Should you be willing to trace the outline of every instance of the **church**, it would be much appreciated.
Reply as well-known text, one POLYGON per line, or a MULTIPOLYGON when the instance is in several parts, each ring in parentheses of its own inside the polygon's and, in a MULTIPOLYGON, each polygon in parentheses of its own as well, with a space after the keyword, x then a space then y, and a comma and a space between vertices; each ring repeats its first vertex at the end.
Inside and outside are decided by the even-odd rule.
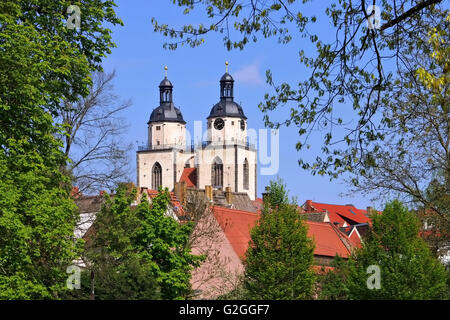
POLYGON ((233 192, 246 193, 252 201, 257 198, 257 151, 248 141, 247 132, 247 118, 242 107, 234 101, 234 79, 228 72, 228 62, 226 62, 226 71, 220 79, 220 99, 212 108, 206 118, 206 140, 196 144, 192 141, 189 146, 186 142, 186 123, 180 110, 175 106, 173 96, 173 86, 167 77, 167 66, 165 78, 159 84, 160 100, 159 106, 152 110, 148 123, 148 145, 139 148, 137 152, 137 181, 138 187, 156 190, 161 186, 173 191, 177 182, 187 182, 187 186, 192 188, 210 190, 225 190, 233 192))

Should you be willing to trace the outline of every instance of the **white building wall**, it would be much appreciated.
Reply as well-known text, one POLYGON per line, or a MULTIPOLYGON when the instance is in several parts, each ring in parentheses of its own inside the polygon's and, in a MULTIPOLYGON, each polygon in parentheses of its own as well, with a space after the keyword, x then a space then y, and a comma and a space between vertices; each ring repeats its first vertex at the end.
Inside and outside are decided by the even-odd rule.
POLYGON ((211 185, 211 170, 214 159, 218 157, 222 160, 223 166, 223 189, 230 187, 233 192, 247 192, 250 198, 254 200, 256 196, 256 191, 255 187, 256 179, 256 174, 257 158, 255 150, 248 150, 243 146, 228 145, 225 149, 224 146, 212 145, 207 148, 197 150, 198 154, 199 168, 198 172, 199 180, 199 188, 204 189, 206 185, 211 185), (249 165, 249 189, 244 189, 243 163, 245 158, 247 158, 249 165), (238 179, 238 187, 236 190, 236 182, 235 184, 236 174, 238 179), (236 157, 236 148, 237 150, 237 166, 235 165, 236 157))
POLYGON ((158 161, 162 168, 162 183, 163 187, 166 187, 172 190, 174 186, 173 179, 173 174, 174 152, 171 150, 162 150, 158 152, 150 151, 142 151, 137 153, 138 165, 137 176, 138 174, 138 187, 146 187, 152 190, 152 171, 153 165, 158 161))
POLYGON ((249 196, 251 200, 255 200, 256 196, 256 182, 257 176, 256 178, 257 170, 257 155, 256 150, 251 149, 247 149, 243 147, 238 147, 238 188, 238 192, 246 192, 249 196), (243 167, 245 158, 248 160, 249 168, 249 188, 247 189, 244 188, 244 172, 243 167))
POLYGON ((218 118, 212 118, 208 119, 208 141, 217 142, 221 142, 225 141, 234 142, 240 144, 245 144, 247 137, 247 121, 239 118, 226 117, 221 119, 223 119, 225 124, 223 129, 219 130, 214 128, 214 121, 218 118), (240 121, 244 121, 245 125, 244 130, 241 130, 240 121))
POLYGON ((150 123, 148 128, 149 136, 148 138, 149 146, 153 148, 159 148, 158 145, 163 149, 163 145, 174 145, 179 146, 184 148, 186 144, 186 125, 181 123, 172 122, 150 123))

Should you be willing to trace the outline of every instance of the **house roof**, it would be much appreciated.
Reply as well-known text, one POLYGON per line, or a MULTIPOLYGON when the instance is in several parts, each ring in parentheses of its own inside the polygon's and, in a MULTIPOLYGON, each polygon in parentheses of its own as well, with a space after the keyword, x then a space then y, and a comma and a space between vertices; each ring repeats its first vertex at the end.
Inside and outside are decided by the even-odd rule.
POLYGON ((250 231, 256 224, 260 215, 256 213, 245 211, 215 206, 213 208, 213 214, 221 227, 237 255, 242 258, 247 250, 250 239, 250 231))
POLYGON ((327 212, 331 222, 338 222, 342 226, 346 222, 351 225, 356 224, 365 223, 369 223, 372 221, 366 215, 368 210, 359 209, 352 205, 342 205, 330 204, 315 202, 307 200, 303 206, 306 212, 327 212))
POLYGON ((195 187, 196 185, 197 179, 197 175, 196 168, 184 168, 180 180, 180 182, 185 182, 187 187, 195 187))
POLYGON ((314 252, 315 255, 327 256, 332 257, 338 255, 344 258, 348 258, 350 255, 350 250, 344 241, 346 240, 346 236, 338 230, 330 223, 307 221, 309 227, 308 232, 308 236, 314 239, 316 246, 314 252))
MULTIPOLYGON (((251 229, 255 226, 261 214, 256 213, 214 206, 213 211, 214 215, 234 250, 239 257, 243 258, 248 248, 251 239, 250 234, 251 229)), ((341 232, 331 223, 307 221, 308 227, 308 236, 314 239, 316 246, 314 252, 315 255, 333 257, 337 255, 346 258, 350 256, 351 247, 357 243, 356 239, 350 240, 345 234, 341 232)))

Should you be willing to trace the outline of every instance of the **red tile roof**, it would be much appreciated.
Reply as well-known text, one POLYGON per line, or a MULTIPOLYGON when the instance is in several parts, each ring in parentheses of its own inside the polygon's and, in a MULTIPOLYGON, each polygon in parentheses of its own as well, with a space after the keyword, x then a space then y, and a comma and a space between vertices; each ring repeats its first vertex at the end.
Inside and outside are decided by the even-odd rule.
POLYGON ((259 218, 259 214, 250 212, 231 209, 222 207, 214 206, 213 211, 215 217, 225 234, 227 238, 237 255, 242 258, 247 250, 250 239, 250 231, 256 224, 259 218))
POLYGON ((180 180, 180 182, 186 182, 186 186, 189 187, 195 187, 196 185, 197 177, 196 168, 184 168, 180 180))
POLYGON ((362 245, 361 238, 357 228, 355 226, 349 235, 348 238, 351 243, 354 247, 356 247, 360 248, 362 245))
MULTIPOLYGON (((239 257, 243 258, 248 248, 251 239, 250 235, 250 231, 256 224, 260 215, 256 213, 249 212, 214 206, 213 211, 214 215, 234 250, 239 257)), ((350 241, 346 235, 340 231, 330 223, 306 221, 308 225, 308 236, 314 239, 316 245, 314 254, 317 255, 333 257, 337 254, 345 258, 349 257, 350 251, 345 244, 344 241, 350 244, 356 243, 356 241, 350 241)))
POLYGON ((328 212, 328 215, 331 222, 338 222, 342 226, 346 222, 350 224, 370 223, 370 219, 366 216, 367 210, 358 209, 352 205, 340 205, 320 203, 307 200, 304 205, 305 212, 321 212, 325 211, 328 212))
POLYGON ((349 249, 345 245, 343 241, 346 236, 335 228, 333 228, 333 224, 328 223, 307 221, 309 227, 308 232, 308 236, 314 239, 316 246, 314 252, 315 255, 319 255, 333 257, 338 255, 344 258, 348 258, 350 254, 349 249))

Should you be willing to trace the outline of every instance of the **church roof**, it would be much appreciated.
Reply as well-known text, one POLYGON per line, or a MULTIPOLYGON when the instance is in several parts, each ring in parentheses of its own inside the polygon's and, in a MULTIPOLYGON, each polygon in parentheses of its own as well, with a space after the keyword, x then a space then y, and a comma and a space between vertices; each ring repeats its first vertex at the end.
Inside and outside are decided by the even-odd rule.
POLYGON ((213 107, 208 118, 221 117, 235 117, 244 119, 248 119, 245 115, 241 106, 235 102, 231 100, 226 100, 224 99, 220 101, 215 105, 213 107))
POLYGON ((160 106, 154 109, 151 114, 148 124, 155 122, 176 122, 186 124, 181 113, 180 109, 175 107, 172 98, 173 86, 167 76, 160 82, 159 88, 160 92, 160 106))
POLYGON ((197 177, 196 168, 184 168, 180 180, 180 182, 185 182, 187 187, 196 187, 197 177))
POLYGON ((166 76, 160 83, 159 87, 173 87, 172 83, 168 79, 166 76))
POLYGON ((223 82, 227 81, 230 82, 234 82, 234 80, 231 75, 227 72, 221 77, 220 81, 223 82))
POLYGON ((148 123, 157 122, 177 122, 185 124, 186 123, 184 120, 180 110, 173 105, 173 103, 168 104, 160 106, 154 109, 152 113, 151 114, 150 119, 148 123))

